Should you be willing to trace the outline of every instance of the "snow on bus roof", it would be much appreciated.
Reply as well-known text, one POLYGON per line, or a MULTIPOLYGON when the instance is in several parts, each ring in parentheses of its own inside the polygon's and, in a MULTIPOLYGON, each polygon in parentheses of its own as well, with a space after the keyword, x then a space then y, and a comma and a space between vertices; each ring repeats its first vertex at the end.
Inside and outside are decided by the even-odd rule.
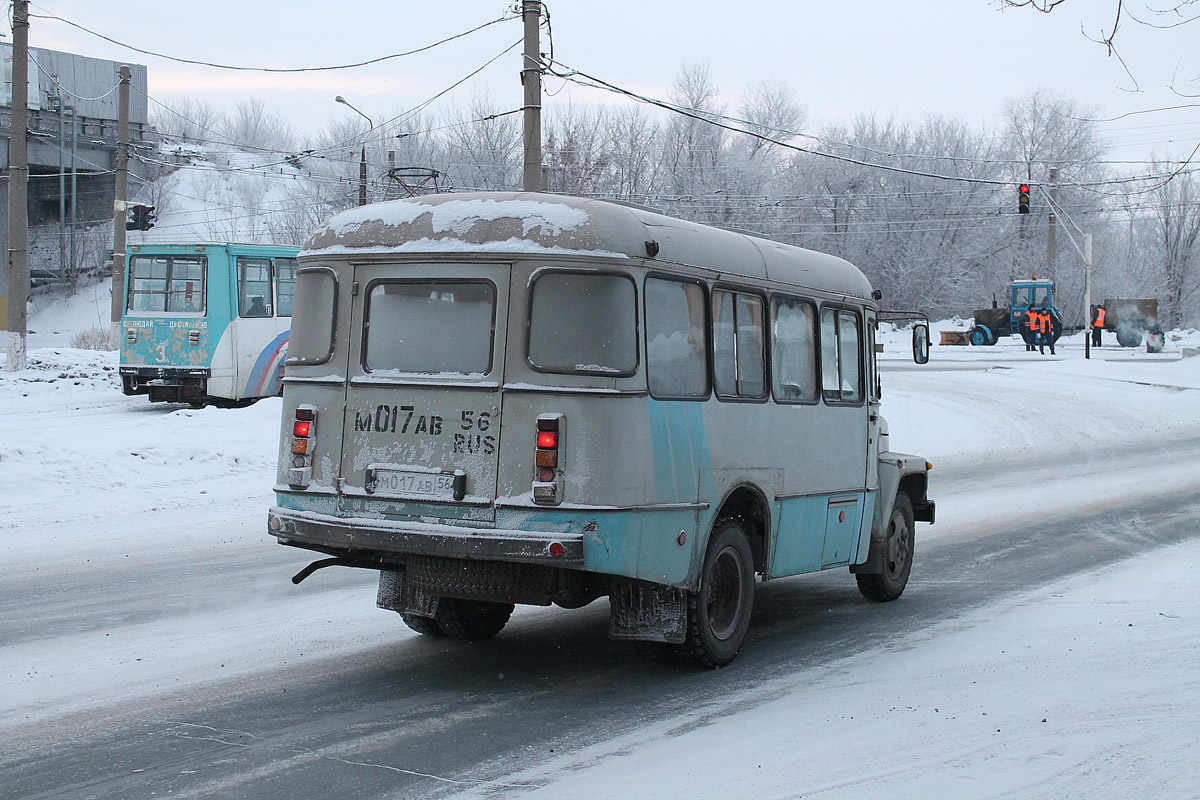
POLYGON ((479 192, 429 195, 368 205, 341 212, 315 231, 305 244, 300 257, 403 253, 517 253, 646 259, 706 269, 724 275, 767 279, 870 299, 871 286, 860 270, 840 258, 737 232, 712 227, 613 202, 559 195, 506 192, 479 192))

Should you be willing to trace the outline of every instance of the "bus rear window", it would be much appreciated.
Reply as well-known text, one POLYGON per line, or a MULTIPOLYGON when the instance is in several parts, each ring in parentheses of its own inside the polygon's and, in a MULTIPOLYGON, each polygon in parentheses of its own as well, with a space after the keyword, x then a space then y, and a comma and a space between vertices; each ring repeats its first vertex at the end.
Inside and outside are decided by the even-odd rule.
POLYGON ((491 370, 496 290, 492 284, 480 281, 388 281, 374 284, 370 290, 366 315, 364 366, 367 371, 394 370, 409 373, 486 374, 491 370))
POLYGON ((637 367, 637 322, 636 291, 633 281, 627 277, 607 274, 551 272, 540 275, 533 283, 528 350, 528 358, 532 368, 546 372, 623 376, 633 375, 637 367))
POLYGON ((287 364, 308 365, 325 363, 332 356, 336 310, 337 286, 334 273, 326 268, 300 270, 297 274, 295 284, 295 303, 289 341, 287 364))
POLYGON ((207 260, 204 256, 152 256, 136 255, 131 258, 127 309, 132 312, 160 312, 201 313, 205 311, 205 283, 207 260))

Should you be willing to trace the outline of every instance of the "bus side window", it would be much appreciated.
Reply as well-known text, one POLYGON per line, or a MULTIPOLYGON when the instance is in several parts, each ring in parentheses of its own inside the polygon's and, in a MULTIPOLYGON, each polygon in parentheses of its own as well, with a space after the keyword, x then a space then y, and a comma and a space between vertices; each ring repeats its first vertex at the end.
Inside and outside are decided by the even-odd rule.
POLYGON ((822 387, 825 401, 839 403, 859 403, 863 398, 861 358, 861 328, 858 314, 849 310, 823 308, 821 318, 822 387))
POLYGON ((238 257, 237 263, 238 281, 239 313, 241 317, 254 317, 259 318, 272 316, 271 300, 272 296, 271 259, 263 258, 238 257))
POLYGON ((714 384, 719 397, 762 398, 766 391, 764 350, 765 345, 763 303, 759 296, 718 290, 713 292, 714 308, 713 333, 714 339, 714 384))
POLYGON ((291 317, 293 312, 295 288, 295 275, 297 264, 297 258, 274 258, 274 268, 276 283, 276 303, 275 314, 279 317, 291 317))
POLYGON ((645 287, 647 371, 649 392, 656 398, 706 398, 709 393, 707 362, 707 331, 704 288, 699 284, 668 279, 646 278, 645 287))
POLYGON ((773 389, 776 400, 782 402, 814 402, 818 400, 818 387, 816 361, 816 310, 813 303, 797 299, 776 297, 773 301, 773 389))

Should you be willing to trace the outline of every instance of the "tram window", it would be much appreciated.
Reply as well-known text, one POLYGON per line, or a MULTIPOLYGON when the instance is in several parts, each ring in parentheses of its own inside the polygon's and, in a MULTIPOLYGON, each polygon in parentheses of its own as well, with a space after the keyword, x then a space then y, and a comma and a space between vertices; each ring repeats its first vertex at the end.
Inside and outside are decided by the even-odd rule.
POLYGON ((847 310, 824 308, 821 314, 822 389, 825 402, 859 403, 863 398, 861 359, 861 328, 858 314, 847 310))
POLYGON ((613 375, 632 375, 637 369, 637 321, 636 290, 632 280, 620 275, 562 272, 548 272, 537 277, 533 283, 528 348, 528 360, 534 369, 547 372, 613 375))
POLYGON ((704 289, 700 284, 664 279, 648 278, 645 283, 647 375, 651 396, 665 398, 703 398, 709 395, 706 353, 706 322, 704 289))
POLYGON ((326 268, 312 268, 296 272, 296 295, 298 299, 289 338, 287 364, 320 364, 328 361, 333 351, 336 316, 337 284, 333 272, 326 268))
POLYGON ((238 280, 239 314, 243 317, 272 317, 272 300, 271 260, 267 258, 259 258, 239 257, 237 261, 238 280))
POLYGON ((812 302, 789 298, 775 298, 773 302, 773 323, 772 360, 773 389, 776 400, 782 402, 814 402, 819 399, 818 394, 816 340, 816 309, 812 302))
POLYGON ((764 352, 765 348, 763 302, 759 296, 718 290, 713 292, 714 304, 713 336, 714 340, 714 384, 719 397, 762 398, 766 392, 764 352))
POLYGON ((390 281, 377 283, 370 290, 366 315, 364 366, 368 371, 385 370, 420 373, 484 374, 490 371, 493 347, 495 288, 489 283, 474 281, 451 282, 447 281, 413 282, 390 281))
POLYGON ((201 256, 133 256, 131 260, 129 293, 127 306, 130 311, 149 312, 203 313, 205 309, 205 283, 207 259, 201 256))
POLYGON ((276 316, 285 317, 292 317, 295 287, 295 273, 298 261, 294 258, 275 258, 274 263, 276 282, 276 316))

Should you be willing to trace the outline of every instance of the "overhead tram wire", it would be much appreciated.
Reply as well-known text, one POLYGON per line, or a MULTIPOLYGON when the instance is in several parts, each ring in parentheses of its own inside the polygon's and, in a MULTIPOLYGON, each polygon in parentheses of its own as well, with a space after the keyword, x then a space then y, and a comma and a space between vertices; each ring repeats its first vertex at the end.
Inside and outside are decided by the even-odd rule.
MULTIPOLYGON (((495 56, 465 76, 416 106, 380 123, 376 128, 380 136, 390 135, 392 129, 421 111, 446 94, 477 75, 523 42, 518 39, 495 56)), ((280 156, 278 160, 248 168, 230 168, 232 172, 267 168, 291 163, 297 156, 327 158, 325 154, 335 152, 357 144, 363 139, 360 134, 346 140, 324 147, 301 152, 273 150, 251 146, 245 147, 280 156)), ((202 129, 225 139, 227 143, 236 146, 242 146, 234 140, 209 128, 197 125, 202 129)), ((177 116, 193 124, 197 123, 172 110, 177 116)), ((514 112, 503 113, 482 118, 482 121, 514 112)), ((158 105, 165 105, 155 99, 158 105)), ((143 93, 148 99, 150 95, 143 93)))
MULTIPOLYGON (((601 89, 736 133, 752 137, 790 150, 859 166, 932 179, 998 186, 1012 186, 1012 179, 994 179, 949 175, 872 162, 801 146, 767 136, 759 132, 721 123, 720 119, 733 119, 720 114, 687 108, 676 104, 639 94, 570 67, 559 61, 554 61, 567 72, 554 69, 549 63, 545 66, 550 74, 588 88, 601 89)), ((1069 183, 1060 182, 1058 186, 1094 187, 1123 185, 1148 181, 1171 180, 1183 173, 1184 163, 1181 168, 1165 175, 1148 175, 1069 183)), ((743 124, 807 138, 815 138, 803 134, 760 126, 740 120, 743 124)), ((1196 155, 1194 150, 1187 163, 1196 155)))
POLYGON ((42 10, 45 14, 29 14, 33 18, 56 20, 115 45, 142 54, 156 57, 179 63, 236 71, 245 71, 271 73, 297 73, 330 71, 352 69, 375 64, 424 52, 450 42, 470 35, 478 31, 499 23, 520 18, 519 15, 507 14, 462 32, 412 50, 390 54, 358 62, 344 64, 309 67, 265 67, 224 64, 196 59, 189 59, 141 48, 112 38, 56 14, 35 3, 29 5, 42 10))

